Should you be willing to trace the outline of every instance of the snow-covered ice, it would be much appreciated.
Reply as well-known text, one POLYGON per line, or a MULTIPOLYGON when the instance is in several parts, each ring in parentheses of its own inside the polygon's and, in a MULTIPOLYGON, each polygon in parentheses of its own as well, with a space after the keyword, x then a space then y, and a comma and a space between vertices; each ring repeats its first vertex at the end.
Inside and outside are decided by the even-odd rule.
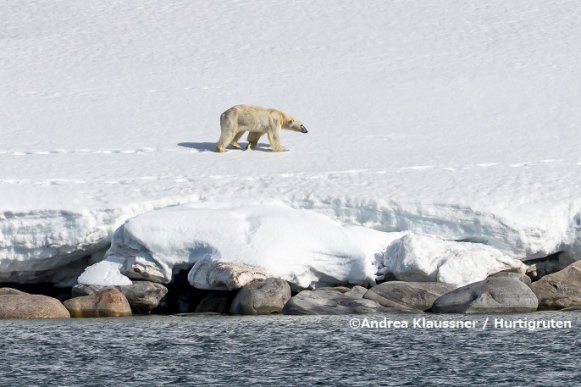
POLYGON ((492 247, 476 243, 443 241, 435 237, 392 232, 384 232, 358 226, 344 226, 323 215, 307 210, 299 210, 279 205, 270 204, 227 208, 200 208, 193 205, 178 206, 149 212, 131 219, 116 231, 105 260, 88 268, 79 279, 80 283, 95 285, 124 285, 132 279, 148 280, 165 283, 170 282, 176 269, 190 270, 188 278, 192 285, 201 289, 224 290, 238 288, 257 278, 275 277, 285 279, 297 288, 311 288, 341 284, 374 285, 378 271, 384 274, 391 273, 401 280, 444 282, 459 286, 485 279, 488 275, 504 270, 525 272, 525 266, 521 261, 509 257, 492 247))
POLYGON ((189 269, 197 262, 207 260, 248 265, 260 268, 275 277, 282 278, 300 287, 313 287, 332 284, 359 284, 366 285, 374 283, 377 268, 375 253, 382 252, 378 247, 378 239, 390 240, 390 234, 368 229, 351 232, 354 226, 347 228, 325 216, 312 211, 292 209, 284 206, 270 204, 266 205, 229 208, 197 208, 191 205, 172 207, 139 215, 125 223, 114 235, 111 248, 105 259, 112 262, 106 265, 102 262, 87 270, 110 270, 112 264, 119 263, 116 274, 103 273, 100 277, 106 282, 98 283, 84 275, 80 279, 82 283, 105 285, 116 279, 126 281, 118 272, 135 279, 143 279, 166 283, 170 281, 174 269, 189 269), (377 250, 371 252, 370 245, 377 250), (138 269, 132 270, 137 263, 138 269), (366 238, 362 238, 363 231, 366 238))
POLYGON ((476 243, 443 241, 434 237, 409 234, 395 241, 386 249, 380 271, 394 275, 399 280, 414 282, 442 282, 458 286, 462 286, 486 279, 489 275, 503 271, 509 271, 525 273, 527 267, 521 261, 509 257, 492 247, 476 243))
POLYGON ((224 1, 202 2, 180 1, 128 3, 120 0, 91 2, 26 0, 0 4, 0 280, 33 281, 95 254, 101 254, 117 228, 130 219, 152 210, 179 205, 219 209, 276 203, 310 213, 325 215, 338 224, 360 226, 388 233, 407 231, 444 240, 482 242, 511 258, 524 259, 565 251, 581 258, 581 109, 581 50, 581 28, 578 3, 552 0, 530 0, 471 2, 445 0, 405 1, 224 1), (274 155, 264 143, 255 151, 212 152, 219 135, 219 114, 239 102, 279 108, 302 119, 310 130, 306 136, 284 131, 281 142, 290 151, 274 155))

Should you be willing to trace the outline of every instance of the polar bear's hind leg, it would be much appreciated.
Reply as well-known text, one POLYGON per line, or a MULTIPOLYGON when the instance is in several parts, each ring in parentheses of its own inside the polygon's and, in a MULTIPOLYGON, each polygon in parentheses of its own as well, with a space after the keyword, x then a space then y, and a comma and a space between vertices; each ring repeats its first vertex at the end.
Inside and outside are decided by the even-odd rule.
POLYGON ((227 145, 231 143, 234 137, 234 136, 231 132, 223 131, 216 145, 216 149, 218 153, 219 151, 220 153, 225 152, 227 145))
POLYGON ((248 145, 247 150, 248 148, 252 149, 255 149, 260 138, 263 134, 264 133, 258 132, 250 132, 247 137, 248 145))
POLYGON ((245 132, 244 131, 240 131, 242 132, 237 133, 234 137, 230 144, 233 147, 237 149, 241 149, 241 147, 238 142, 238 140, 242 137, 245 132))

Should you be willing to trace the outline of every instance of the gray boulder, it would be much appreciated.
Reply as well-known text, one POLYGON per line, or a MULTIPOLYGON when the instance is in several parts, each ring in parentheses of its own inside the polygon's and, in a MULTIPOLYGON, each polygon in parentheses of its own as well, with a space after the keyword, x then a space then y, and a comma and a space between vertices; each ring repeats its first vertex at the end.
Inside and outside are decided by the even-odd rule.
POLYGON ((416 282, 390 281, 375 286, 367 291, 364 296, 365 299, 373 300, 386 307, 403 308, 411 308, 424 311, 430 309, 437 298, 455 289, 455 285, 433 282, 416 282))
POLYGON ((157 307, 162 299, 168 293, 168 289, 164 285, 157 283, 145 281, 136 281, 132 285, 120 287, 121 292, 124 294, 132 308, 136 313, 147 314, 157 307))
POLYGON ((577 261, 558 272, 546 275, 536 282, 532 283, 531 288, 539 300, 539 310, 555 310, 577 306, 581 306, 581 261, 577 261))
MULTIPOLYGON (((337 286, 333 287, 329 286, 324 286, 326 287, 320 287, 316 288, 317 291, 326 290, 336 291, 344 294, 348 292, 352 289, 346 286, 337 286)), ((305 289, 300 289, 303 290, 305 289)))
POLYGON ((530 288, 524 283, 517 279, 509 277, 489 277, 487 279, 464 286, 447 293, 435 300, 432 306, 432 311, 436 313, 514 313, 531 312, 536 310, 538 305, 537 298, 530 288))
POLYGON ((139 314, 148 314, 158 306, 163 297, 167 294, 168 290, 164 285, 158 283, 146 281, 135 281, 132 285, 122 286, 103 286, 79 284, 74 286, 72 290, 72 296, 76 297, 89 295, 93 295, 106 288, 115 288, 121 291, 127 299, 133 311, 139 314))
POLYGON ((345 292, 344 295, 351 298, 360 299, 364 298, 365 293, 369 290, 368 289, 358 285, 357 285, 345 292))
POLYGON ((401 312, 401 310, 394 308, 385 307, 372 300, 360 298, 351 297, 343 292, 327 289, 321 290, 304 290, 293 297, 287 302, 283 309, 283 314, 290 315, 331 315, 354 314, 365 314, 401 312))
POLYGON ((291 290, 289 285, 286 281, 276 278, 268 278, 264 280, 254 282, 241 288, 235 297, 230 308, 230 314, 252 315, 281 314, 284 306, 291 297, 291 290))
POLYGON ((488 277, 508 277, 517 279, 526 284, 530 286, 532 282, 530 277, 528 275, 520 273, 514 272, 498 272, 488 277))
POLYGON ((58 300, 54 298, 42 295, 33 295, 9 288, 0 289, 0 319, 36 319, 59 318, 69 318, 70 314, 62 303, 58 300))
POLYGON ((368 289, 360 285, 356 285, 350 288, 350 287, 345 286, 325 287, 321 287, 316 289, 318 291, 324 290, 328 290, 338 292, 348 297, 357 299, 361 299, 368 289))

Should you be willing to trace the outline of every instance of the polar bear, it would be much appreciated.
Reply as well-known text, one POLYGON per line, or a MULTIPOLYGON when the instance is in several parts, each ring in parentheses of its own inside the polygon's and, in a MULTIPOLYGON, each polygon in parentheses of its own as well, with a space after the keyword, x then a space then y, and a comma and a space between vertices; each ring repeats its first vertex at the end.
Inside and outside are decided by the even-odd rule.
POLYGON ((227 146, 231 144, 234 148, 241 149, 238 141, 245 132, 249 132, 247 139, 249 143, 247 148, 254 149, 262 135, 267 134, 273 152, 279 152, 283 150, 280 141, 280 137, 281 129, 286 129, 304 133, 308 132, 306 128, 302 122, 294 117, 277 109, 265 108, 253 105, 248 105, 244 104, 234 106, 222 113, 220 117, 221 135, 216 146, 217 152, 224 152, 227 146))

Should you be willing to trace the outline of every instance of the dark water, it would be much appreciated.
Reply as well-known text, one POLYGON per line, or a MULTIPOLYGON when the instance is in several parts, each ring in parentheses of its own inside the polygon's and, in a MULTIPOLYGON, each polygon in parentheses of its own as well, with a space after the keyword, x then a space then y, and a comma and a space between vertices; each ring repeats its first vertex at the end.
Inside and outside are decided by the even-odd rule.
MULTIPOLYGON (((289 316, 235 317, 213 316, 173 317, 165 316, 110 319, 33 320, 0 320, 0 385, 57 385, 61 386, 96 385, 201 385, 205 384, 236 385, 258 382, 263 384, 344 385, 383 384, 387 385, 476 384, 485 382, 491 385, 578 385, 581 381, 581 314, 576 312, 501 316, 506 319, 550 320, 571 321, 572 329, 495 329, 489 321, 487 329, 480 329, 487 316, 444 315, 427 317, 431 320, 478 320, 478 329, 413 329, 413 315, 390 315, 385 318, 394 321, 407 321, 410 327, 398 329, 350 328, 350 318, 366 318, 362 316, 289 316)), ((371 316, 367 320, 381 322, 385 316, 371 316)))

